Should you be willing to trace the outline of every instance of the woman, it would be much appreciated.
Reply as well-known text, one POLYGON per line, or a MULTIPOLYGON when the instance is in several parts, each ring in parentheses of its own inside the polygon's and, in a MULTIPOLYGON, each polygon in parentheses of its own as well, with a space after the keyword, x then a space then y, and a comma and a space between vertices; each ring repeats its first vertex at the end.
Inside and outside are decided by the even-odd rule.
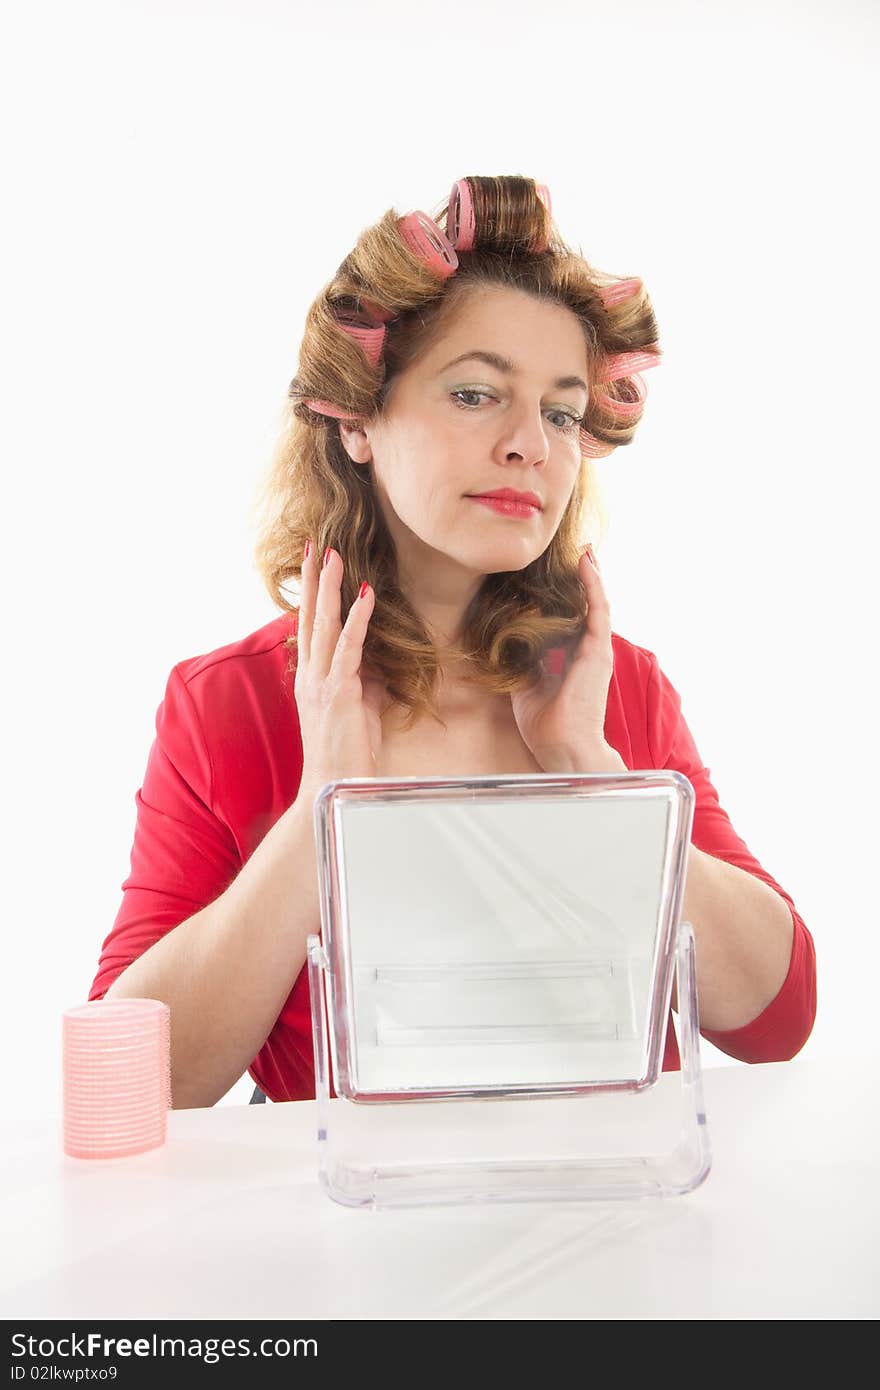
MULTIPOLYGON (((640 371, 659 361, 656 320, 641 281, 602 275, 565 245, 552 223, 548 191, 523 177, 460 179, 436 222, 417 212, 401 220, 392 209, 364 234, 310 310, 283 433, 266 484, 258 564, 281 616, 241 641, 176 665, 169 678, 137 808, 131 871, 89 998, 147 996, 167 1001, 172 1015, 172 1088, 175 1107, 213 1105, 247 1069, 273 1101, 315 1095, 305 940, 320 921, 312 814, 316 791, 335 778, 676 769, 691 779, 696 796, 683 914, 695 927, 702 1036, 742 1061, 782 1060, 800 1050, 816 1015, 814 944, 791 899, 753 857, 728 821, 682 716, 679 697, 652 654, 612 632, 604 585, 582 533, 598 501, 589 461, 631 441, 646 399, 640 371), (301 585, 298 611, 281 592, 290 577, 301 585), (519 503, 485 500, 497 492, 519 494, 519 503)), ((663 1069, 681 1065, 670 1018, 663 1069)))

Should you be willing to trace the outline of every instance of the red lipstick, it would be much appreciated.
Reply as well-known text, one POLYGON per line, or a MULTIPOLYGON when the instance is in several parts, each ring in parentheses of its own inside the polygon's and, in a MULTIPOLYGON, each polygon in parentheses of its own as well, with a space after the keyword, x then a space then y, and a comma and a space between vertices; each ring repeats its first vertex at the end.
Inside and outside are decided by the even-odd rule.
POLYGON ((510 488, 504 488, 477 495, 471 495, 471 499, 482 503, 499 513, 511 516, 526 517, 537 515, 542 509, 541 501, 536 494, 529 492, 520 492, 510 488))

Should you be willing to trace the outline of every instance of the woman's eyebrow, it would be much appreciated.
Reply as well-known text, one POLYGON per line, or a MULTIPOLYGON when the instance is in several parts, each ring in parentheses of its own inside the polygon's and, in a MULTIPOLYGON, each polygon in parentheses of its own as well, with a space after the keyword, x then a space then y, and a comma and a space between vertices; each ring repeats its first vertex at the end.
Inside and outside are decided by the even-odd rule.
MULTIPOLYGON (((477 359, 505 373, 516 375, 518 370, 515 365, 510 359, 493 352, 481 350, 474 350, 463 353, 449 362, 439 370, 443 371, 467 359, 477 359)), ((579 377, 575 375, 561 377, 552 383, 555 388, 562 389, 573 387, 580 387, 588 393, 587 384, 579 377)))

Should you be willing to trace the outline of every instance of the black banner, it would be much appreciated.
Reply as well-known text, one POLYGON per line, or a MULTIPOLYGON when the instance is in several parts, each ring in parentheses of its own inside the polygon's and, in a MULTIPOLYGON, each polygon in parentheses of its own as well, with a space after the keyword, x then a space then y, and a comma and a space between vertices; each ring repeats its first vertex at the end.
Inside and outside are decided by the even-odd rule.
MULTIPOLYGON (((295 1385, 298 1379, 316 1376, 319 1368, 350 1370, 358 1376, 398 1369, 410 1373, 426 1364, 436 1371, 447 1365, 461 1368, 486 1340, 486 1325, 456 1321, 452 1332, 421 1320, 383 1321, 356 1321, 102 1320, 4 1320, 7 1370, 0 1372, 0 1385, 113 1385, 131 1387, 162 1385, 162 1377, 184 1376, 187 1386, 243 1384, 250 1386, 295 1385)), ((495 1370, 499 1368, 498 1347, 492 1347, 495 1370)))
POLYGON ((7 1368, 3 1380, 7 1386, 78 1385, 157 1386, 166 1375, 174 1383, 180 1375, 187 1385, 242 1383, 255 1385, 290 1384, 315 1366, 344 1368, 354 1352, 351 1330, 346 1324, 319 1321, 108 1320, 70 1321, 5 1321, 7 1368))

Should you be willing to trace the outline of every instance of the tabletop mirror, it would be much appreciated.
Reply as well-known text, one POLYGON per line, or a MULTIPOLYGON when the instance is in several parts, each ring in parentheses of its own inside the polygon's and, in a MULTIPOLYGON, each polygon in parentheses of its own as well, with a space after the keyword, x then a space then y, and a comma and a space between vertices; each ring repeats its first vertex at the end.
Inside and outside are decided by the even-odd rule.
POLYGON ((689 1191, 708 1173, 708 1144, 701 1096, 693 932, 679 920, 695 798, 691 783, 678 772, 342 780, 324 785, 314 805, 322 934, 308 939, 315 1055, 320 1179, 332 1198, 353 1205, 414 1205, 448 1201, 607 1198, 689 1191), (676 970, 682 1073, 658 1087, 676 970))

